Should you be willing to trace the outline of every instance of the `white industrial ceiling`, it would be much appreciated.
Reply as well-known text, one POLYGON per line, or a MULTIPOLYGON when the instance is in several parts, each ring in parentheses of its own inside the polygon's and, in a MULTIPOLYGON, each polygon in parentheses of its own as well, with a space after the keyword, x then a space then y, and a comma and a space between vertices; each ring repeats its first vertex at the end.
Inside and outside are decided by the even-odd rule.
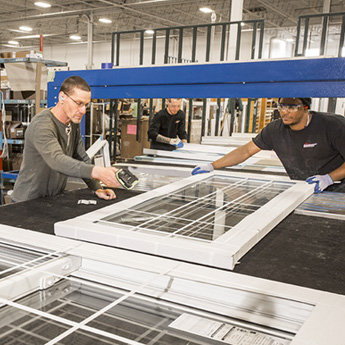
MULTIPOLYGON (((21 48, 34 48, 39 46, 38 38, 22 38, 29 35, 44 35, 44 46, 49 46, 71 44, 70 34, 79 34, 84 42, 87 40, 88 24, 90 20, 94 23, 93 28, 93 42, 111 41, 111 33, 117 31, 167 27, 185 25, 211 23, 211 15, 199 11, 200 6, 208 6, 216 12, 216 21, 229 21, 230 16, 231 0, 89 0, 47 0, 52 6, 47 9, 42 9, 34 5, 35 0, 0 0, 0 47, 2 51, 9 51, 7 45, 9 40, 15 40, 19 42, 21 48), (28 34, 19 31, 19 26, 24 24, 31 26, 34 30, 28 34), (98 21, 102 16, 112 20, 112 24, 103 24, 98 21)), ((244 0, 243 9, 243 20, 265 19, 265 28, 296 27, 299 15, 308 14, 318 14, 323 12, 324 2, 330 3, 330 12, 345 12, 345 4, 344 0, 292 0, 288 1, 280 0, 244 0)))

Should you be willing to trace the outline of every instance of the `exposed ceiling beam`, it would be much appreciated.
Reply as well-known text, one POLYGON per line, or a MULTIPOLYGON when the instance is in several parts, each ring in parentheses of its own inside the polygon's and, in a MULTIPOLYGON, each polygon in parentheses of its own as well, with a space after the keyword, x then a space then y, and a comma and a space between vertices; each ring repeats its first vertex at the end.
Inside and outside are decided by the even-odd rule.
POLYGON ((297 20, 293 18, 288 14, 280 9, 274 6, 270 3, 266 1, 262 0, 257 0, 260 4, 264 5, 267 9, 268 8, 274 12, 275 12, 281 16, 284 17, 292 22, 296 24, 298 23, 298 20, 297 20))

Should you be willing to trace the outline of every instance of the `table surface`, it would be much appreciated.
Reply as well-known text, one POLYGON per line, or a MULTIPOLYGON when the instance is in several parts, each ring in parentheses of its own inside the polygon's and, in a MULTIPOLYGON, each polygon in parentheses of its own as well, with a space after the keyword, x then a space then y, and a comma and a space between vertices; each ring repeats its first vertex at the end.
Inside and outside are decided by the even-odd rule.
MULTIPOLYGON (((345 221, 333 219, 299 215, 292 213, 277 226, 245 255, 235 267, 234 272, 272 280, 341 294, 345 294, 345 221)), ((123 200, 138 194, 139 192, 116 189, 117 199, 109 201, 99 199, 87 189, 73 190, 53 197, 48 197, 30 201, 0 206, 0 223, 21 228, 47 233, 54 234, 54 223, 75 217, 123 200), (97 200, 97 205, 77 204, 80 199, 97 200)))

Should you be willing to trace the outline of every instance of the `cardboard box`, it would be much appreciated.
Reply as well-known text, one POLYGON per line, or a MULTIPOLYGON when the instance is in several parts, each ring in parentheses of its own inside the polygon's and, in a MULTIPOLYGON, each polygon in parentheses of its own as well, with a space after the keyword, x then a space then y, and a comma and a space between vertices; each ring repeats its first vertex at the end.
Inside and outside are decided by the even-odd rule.
POLYGON ((23 139, 24 137, 25 128, 24 127, 21 121, 13 121, 9 122, 5 122, 5 126, 6 136, 8 139, 23 139))
POLYGON ((139 137, 139 141, 136 141, 137 118, 125 119, 121 119, 121 158, 133 158, 136 156, 142 155, 143 151, 143 148, 149 148, 150 144, 147 133, 149 125, 149 117, 141 117, 140 124, 139 137))
MULTIPOLYGON (((22 91, 23 100, 24 99, 31 100, 35 100, 36 93, 34 92, 36 91, 22 91)), ((47 99, 47 91, 45 90, 40 90, 40 99, 43 100, 47 99)))
POLYGON ((0 56, 2 58, 6 58, 4 59, 11 58, 23 58, 27 57, 31 55, 32 56, 36 54, 37 52, 34 50, 30 51, 21 51, 5 52, 1 53, 0 56))
MULTIPOLYGON (((35 100, 35 91, 33 90, 26 90, 22 91, 13 91, 12 94, 12 99, 19 100, 35 100)), ((46 92, 45 90, 41 90, 40 93, 40 99, 42 100, 46 99, 46 92)))
POLYGON ((9 58, 13 58, 13 52, 2 52, 4 53, 0 53, 0 57, 5 59, 9 58))

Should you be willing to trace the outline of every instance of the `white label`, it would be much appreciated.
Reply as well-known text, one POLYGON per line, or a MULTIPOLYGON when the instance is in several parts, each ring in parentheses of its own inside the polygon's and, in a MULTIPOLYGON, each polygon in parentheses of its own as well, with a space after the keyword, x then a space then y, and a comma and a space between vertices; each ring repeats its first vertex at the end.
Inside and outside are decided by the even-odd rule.
POLYGON ((290 340, 280 338, 256 331, 236 326, 229 323, 224 323, 185 313, 181 315, 168 326, 183 331, 222 342, 226 344, 237 345, 286 345, 290 344, 290 340))

